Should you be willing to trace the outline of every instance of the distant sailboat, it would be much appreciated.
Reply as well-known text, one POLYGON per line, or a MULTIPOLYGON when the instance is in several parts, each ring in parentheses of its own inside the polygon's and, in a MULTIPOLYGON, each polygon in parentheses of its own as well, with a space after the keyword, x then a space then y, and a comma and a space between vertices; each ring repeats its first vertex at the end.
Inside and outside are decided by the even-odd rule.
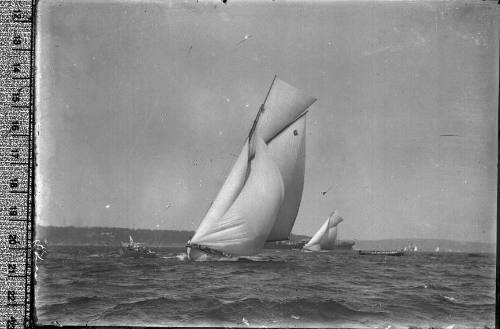
POLYGON ((145 247, 144 243, 139 243, 134 241, 130 234, 128 243, 122 242, 119 251, 120 255, 123 257, 146 258, 153 258, 157 256, 155 252, 151 251, 149 248, 145 247))
POLYGON ((412 243, 410 241, 409 244, 405 247, 404 247, 403 251, 408 252, 416 252, 418 251, 418 247, 412 243))
POLYGON ((305 158, 305 129, 306 109, 317 100, 304 94, 292 86, 275 77, 264 102, 257 114, 250 132, 234 165, 191 240, 186 243, 188 258, 192 260, 202 260, 208 257, 248 256, 259 253, 266 241, 274 241, 285 240, 289 238, 299 207, 303 189, 305 158))
POLYGON ((337 210, 333 211, 320 228, 307 244, 303 248, 311 251, 328 250, 335 249, 337 242, 337 225, 343 221, 343 218, 339 216, 337 210))

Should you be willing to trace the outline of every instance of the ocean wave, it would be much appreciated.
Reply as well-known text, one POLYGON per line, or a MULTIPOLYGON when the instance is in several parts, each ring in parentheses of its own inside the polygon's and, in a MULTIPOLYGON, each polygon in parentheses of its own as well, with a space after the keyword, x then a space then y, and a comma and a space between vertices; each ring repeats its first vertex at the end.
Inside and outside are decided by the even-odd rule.
MULTIPOLYGON (((196 260, 196 262, 283 262, 284 260, 279 257, 275 257, 267 255, 257 255, 255 256, 245 256, 223 257, 209 257, 211 256, 201 258, 196 260)), ((188 255, 183 253, 176 256, 180 261, 185 261, 190 260, 186 257, 188 255)))
POLYGON ((495 301, 487 302, 480 302, 476 300, 472 302, 467 301, 463 300, 460 300, 452 296, 441 295, 437 295, 437 299, 441 300, 453 305, 458 306, 465 308, 469 307, 482 308, 494 307, 495 305, 495 301))
POLYGON ((234 275, 243 274, 254 274, 258 272, 248 269, 244 269, 246 270, 235 270, 229 273, 232 274, 236 274, 234 275))
POLYGON ((176 258, 180 261, 188 261, 188 257, 186 253, 182 253, 175 256, 175 258, 176 258))
POLYGON ((440 295, 438 296, 445 300, 454 304, 459 304, 455 298, 453 297, 442 295, 440 295))
POLYGON ((61 312, 61 311, 65 312, 74 313, 79 312, 83 308, 90 305, 93 307, 101 307, 108 304, 109 300, 110 299, 97 296, 81 296, 77 297, 72 297, 68 298, 63 302, 51 304, 47 304, 36 308, 41 311, 50 312, 55 312, 53 311, 61 312))
POLYGON ((450 255, 431 265, 428 258, 388 259, 384 262, 372 259, 331 253, 315 254, 285 251, 278 253, 267 251, 257 257, 201 263, 190 262, 181 248, 163 248, 159 254, 168 258, 145 259, 85 257, 89 255, 116 252, 110 248, 94 248, 79 256, 72 252, 64 259, 47 258, 40 266, 36 300, 37 314, 41 324, 48 324, 55 319, 64 324, 116 325, 215 326, 233 326, 308 327, 371 327, 386 328, 388 324, 406 327, 410 324, 420 327, 442 327, 454 324, 459 328, 493 326, 495 313, 494 276, 495 263, 489 259, 464 257, 460 255, 450 255))
POLYGON ((106 320, 131 316, 139 312, 143 315, 159 315, 159 310, 169 308, 170 320, 185 320, 185 314, 191 314, 192 318, 201 318, 219 321, 235 323, 241 322, 242 317, 246 317, 249 321, 256 320, 289 320, 292 316, 297 317, 305 321, 317 321, 382 317, 387 314, 383 312, 378 312, 357 310, 332 299, 312 299, 301 298, 278 300, 267 300, 253 297, 234 300, 222 298, 194 296, 190 298, 161 297, 117 305, 104 312, 100 318, 106 320), (197 304, 196 310, 192 309, 194 304, 197 304))
POLYGON ((447 286, 434 283, 420 283, 420 284, 410 287, 410 289, 425 289, 441 291, 454 291, 454 289, 447 286))

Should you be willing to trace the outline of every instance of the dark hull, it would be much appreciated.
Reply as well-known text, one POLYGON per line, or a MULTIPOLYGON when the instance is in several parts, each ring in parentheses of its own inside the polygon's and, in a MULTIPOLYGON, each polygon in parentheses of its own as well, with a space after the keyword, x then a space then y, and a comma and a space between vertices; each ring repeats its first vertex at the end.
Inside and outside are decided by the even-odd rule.
MULTIPOLYGON (((268 242, 264 245, 264 249, 278 249, 285 250, 298 249, 302 249, 307 242, 308 241, 291 242, 285 241, 287 242, 268 242)), ((330 249, 321 249, 324 250, 352 250, 354 245, 355 245, 355 242, 351 241, 342 241, 330 249)))
POLYGON ((346 250, 352 250, 354 245, 355 245, 355 242, 349 241, 343 241, 345 242, 341 242, 335 246, 334 251, 335 249, 346 250))
POLYGON ((203 261, 218 260, 226 258, 231 258, 231 256, 219 251, 206 247, 195 245, 189 245, 189 243, 186 247, 186 251, 188 259, 192 261, 203 261))
POLYGON ((375 255, 394 256, 403 256, 405 252, 401 251, 364 251, 360 250, 359 253, 361 255, 375 255))
POLYGON ((302 248, 306 243, 305 241, 302 241, 293 243, 287 242, 277 242, 279 243, 272 242, 268 242, 264 245, 264 249, 276 249, 285 250, 298 249, 302 249, 302 248))

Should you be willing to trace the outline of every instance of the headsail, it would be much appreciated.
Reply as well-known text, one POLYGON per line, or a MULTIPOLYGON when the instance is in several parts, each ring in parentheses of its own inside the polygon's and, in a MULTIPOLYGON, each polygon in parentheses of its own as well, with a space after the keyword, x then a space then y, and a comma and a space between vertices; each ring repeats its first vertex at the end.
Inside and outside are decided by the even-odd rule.
POLYGON ((336 209, 325 221, 318 231, 304 247, 306 249, 316 251, 323 249, 333 249, 335 245, 335 242, 337 234, 337 230, 336 226, 344 220, 339 215, 336 209))
POLYGON ((217 222, 227 211, 239 194, 244 185, 247 176, 248 164, 248 156, 249 144, 247 139, 237 159, 224 183, 202 221, 199 227, 195 233, 191 241, 197 241, 202 236, 213 229, 213 227, 217 222))
POLYGON ((260 251, 274 223, 283 199, 284 191, 282 179, 278 168, 267 151, 267 147, 261 138, 257 135, 255 139, 256 149, 255 157, 250 163, 250 173, 240 193, 224 215, 211 221, 207 224, 203 223, 190 242, 221 251, 235 256, 252 255, 260 251))
POLYGON ((277 219, 267 241, 278 241, 288 239, 294 224, 299 208, 303 191, 305 162, 305 139, 306 115, 303 115, 268 143, 268 149, 279 169, 284 183, 284 199, 277 217, 277 219))

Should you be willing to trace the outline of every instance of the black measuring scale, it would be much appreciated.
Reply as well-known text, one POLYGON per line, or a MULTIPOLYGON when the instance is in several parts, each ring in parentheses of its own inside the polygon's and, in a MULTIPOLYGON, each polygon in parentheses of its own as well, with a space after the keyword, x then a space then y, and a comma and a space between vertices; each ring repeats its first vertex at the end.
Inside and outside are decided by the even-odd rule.
POLYGON ((35 1, 17 0, 1 0, 0 5, 0 131, 1 136, 0 155, 0 246, 1 250, 0 317, 0 327, 10 329, 34 326, 34 307, 33 303, 34 289, 33 235, 34 231, 34 185, 35 151, 34 145, 35 131, 34 120, 35 46, 36 8, 35 1))

